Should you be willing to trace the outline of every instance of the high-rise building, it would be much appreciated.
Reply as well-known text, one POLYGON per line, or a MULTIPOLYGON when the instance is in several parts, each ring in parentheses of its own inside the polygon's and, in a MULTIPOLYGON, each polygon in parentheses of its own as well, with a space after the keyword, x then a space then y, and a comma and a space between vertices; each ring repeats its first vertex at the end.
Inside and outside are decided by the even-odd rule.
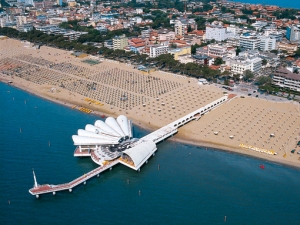
POLYGON ((294 25, 290 25, 292 26, 288 26, 286 32, 286 37, 289 41, 293 42, 295 41, 299 41, 300 39, 300 29, 294 25))
POLYGON ((128 39, 124 34, 120 36, 115 36, 113 39, 113 49, 115 50, 119 49, 123 50, 124 48, 128 46, 128 39))
POLYGON ((57 4, 61 6, 62 6, 62 0, 57 0, 57 4))
POLYGON ((263 51, 270 51, 276 49, 276 38, 263 36, 260 36, 260 49, 263 51))
POLYGON ((175 24, 174 28, 175 26, 175 34, 178 35, 183 36, 184 32, 184 28, 181 22, 179 21, 175 24))
POLYGON ((246 35, 241 35, 240 38, 240 47, 243 48, 251 50, 256 49, 258 49, 260 46, 260 40, 257 36, 253 35, 245 36, 246 35))
POLYGON ((217 41, 222 41, 232 37, 234 37, 234 33, 230 32, 229 33, 225 27, 224 27, 222 22, 216 21, 213 22, 213 23, 207 26, 206 27, 206 38, 207 40, 211 40, 213 39, 217 41))

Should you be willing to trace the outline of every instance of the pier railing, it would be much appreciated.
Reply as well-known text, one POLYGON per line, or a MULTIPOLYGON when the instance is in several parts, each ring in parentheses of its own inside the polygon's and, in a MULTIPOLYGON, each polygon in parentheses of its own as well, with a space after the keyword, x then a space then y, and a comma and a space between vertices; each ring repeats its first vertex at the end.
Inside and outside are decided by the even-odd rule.
POLYGON ((119 163, 119 161, 117 160, 115 160, 110 163, 106 165, 99 167, 79 177, 68 183, 67 183, 56 185, 44 184, 46 185, 39 185, 36 187, 31 188, 29 191, 32 195, 36 195, 36 197, 40 197, 38 196, 42 194, 51 193, 51 191, 54 195, 57 191, 69 190, 71 192, 74 187, 79 185, 79 184, 83 183, 85 184, 87 180, 95 176, 108 169, 110 169, 115 165, 119 163))

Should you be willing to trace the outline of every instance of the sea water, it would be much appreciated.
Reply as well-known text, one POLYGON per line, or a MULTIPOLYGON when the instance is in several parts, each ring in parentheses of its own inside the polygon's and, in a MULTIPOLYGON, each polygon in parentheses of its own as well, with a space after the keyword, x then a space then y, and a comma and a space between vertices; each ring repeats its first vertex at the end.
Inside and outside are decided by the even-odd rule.
POLYGON ((270 5, 274 5, 279 6, 285 8, 291 8, 300 9, 300 1, 298 0, 285 1, 281 0, 231 0, 229 1, 236 2, 240 2, 254 4, 270 5))
MULTIPOLYGON (((89 179, 86 185, 80 185, 71 192, 65 191, 43 195, 38 200, 27 191, 33 187, 32 169, 34 168, 38 183, 58 184, 68 182, 98 166, 89 158, 73 158, 74 147, 71 137, 79 129, 99 118, 45 100, 6 84, 0 83, 0 99, 1 103, 0 118, 0 224, 161 224, 296 224, 300 224, 300 170, 244 156, 218 150, 186 145, 168 140, 158 144, 158 150, 155 156, 137 172, 122 165, 115 166, 112 171, 106 171, 97 178, 89 179), (266 165, 264 170, 258 166, 262 164, 266 165)), ((134 125, 134 137, 141 137, 149 132, 134 125)))

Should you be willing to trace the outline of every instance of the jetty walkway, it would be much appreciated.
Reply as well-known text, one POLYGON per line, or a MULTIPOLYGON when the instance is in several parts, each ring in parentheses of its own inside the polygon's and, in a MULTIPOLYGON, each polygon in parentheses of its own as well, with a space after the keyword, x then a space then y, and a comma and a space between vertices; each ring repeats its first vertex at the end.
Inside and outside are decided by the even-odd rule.
MULTIPOLYGON (((100 173, 106 170, 119 163, 123 164, 135 170, 140 171, 140 167, 145 163, 147 163, 149 158, 154 155, 157 149, 156 144, 172 136, 177 133, 179 127, 183 126, 188 123, 194 120, 198 120, 200 118, 205 114, 218 107, 224 103, 228 100, 228 96, 226 95, 200 108, 153 132, 143 137, 138 141, 133 144, 131 149, 123 151, 133 160, 133 165, 129 164, 125 162, 121 159, 117 159, 110 161, 105 165, 101 166, 78 178, 68 183, 56 185, 51 185, 47 184, 43 185, 37 185, 36 178, 34 172, 33 173, 35 182, 34 187, 29 190, 30 194, 34 195, 38 198, 42 194, 50 193, 52 192, 54 196, 57 191, 69 190, 69 192, 72 192, 72 188, 82 183, 86 184, 86 180, 87 180, 95 176, 99 176, 100 173)), ((91 156, 94 162, 98 164, 97 156, 90 153, 92 152, 81 153, 78 147, 74 151, 74 156, 79 157, 91 156)))
POLYGON ((44 185, 38 185, 36 181, 35 174, 34 175, 35 183, 34 187, 29 190, 29 193, 36 196, 38 199, 40 194, 53 193, 54 196, 58 191, 69 190, 69 192, 72 192, 72 189, 80 184, 86 184, 86 181, 91 178, 95 176, 97 176, 97 177, 103 172, 108 169, 110 169, 111 170, 113 166, 119 163, 119 160, 115 160, 113 161, 112 161, 108 164, 104 166, 97 167, 97 168, 79 177, 68 183, 61 184, 55 185, 46 184, 44 185))

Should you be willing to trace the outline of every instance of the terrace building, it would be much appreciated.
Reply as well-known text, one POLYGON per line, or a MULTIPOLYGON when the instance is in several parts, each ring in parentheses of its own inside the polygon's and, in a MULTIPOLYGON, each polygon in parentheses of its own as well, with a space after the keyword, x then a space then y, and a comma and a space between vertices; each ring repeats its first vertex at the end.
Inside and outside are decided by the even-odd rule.
POLYGON ((247 36, 243 35, 241 36, 240 37, 240 47, 251 50, 252 49, 258 49, 260 46, 260 40, 257 36, 251 35, 247 36))
POLYGON ((275 71, 272 75, 272 77, 274 84, 280 87, 287 88, 296 91, 300 92, 300 75, 292 72, 284 68, 279 68, 279 69, 275 71))
POLYGON ((246 70, 250 70, 251 72, 256 73, 261 69, 262 63, 262 59, 258 57, 254 56, 255 57, 240 56, 238 56, 232 59, 227 59, 226 61, 226 65, 231 67, 231 71, 236 74, 243 74, 246 70))
POLYGON ((226 57, 231 57, 231 58, 236 56, 236 52, 234 48, 230 46, 231 47, 219 45, 217 44, 213 44, 215 45, 208 45, 208 55, 214 57, 218 57, 222 58, 228 56, 226 57))
POLYGON ((278 47, 277 45, 278 50, 279 50, 283 51, 281 50, 287 51, 287 53, 292 55, 292 53, 293 55, 296 50, 297 52, 297 49, 298 45, 296 44, 290 44, 282 42, 278 43, 278 47))
POLYGON ((167 54, 169 50, 169 49, 168 45, 154 45, 150 46, 150 57, 153 58, 160 56, 158 55, 167 54))

